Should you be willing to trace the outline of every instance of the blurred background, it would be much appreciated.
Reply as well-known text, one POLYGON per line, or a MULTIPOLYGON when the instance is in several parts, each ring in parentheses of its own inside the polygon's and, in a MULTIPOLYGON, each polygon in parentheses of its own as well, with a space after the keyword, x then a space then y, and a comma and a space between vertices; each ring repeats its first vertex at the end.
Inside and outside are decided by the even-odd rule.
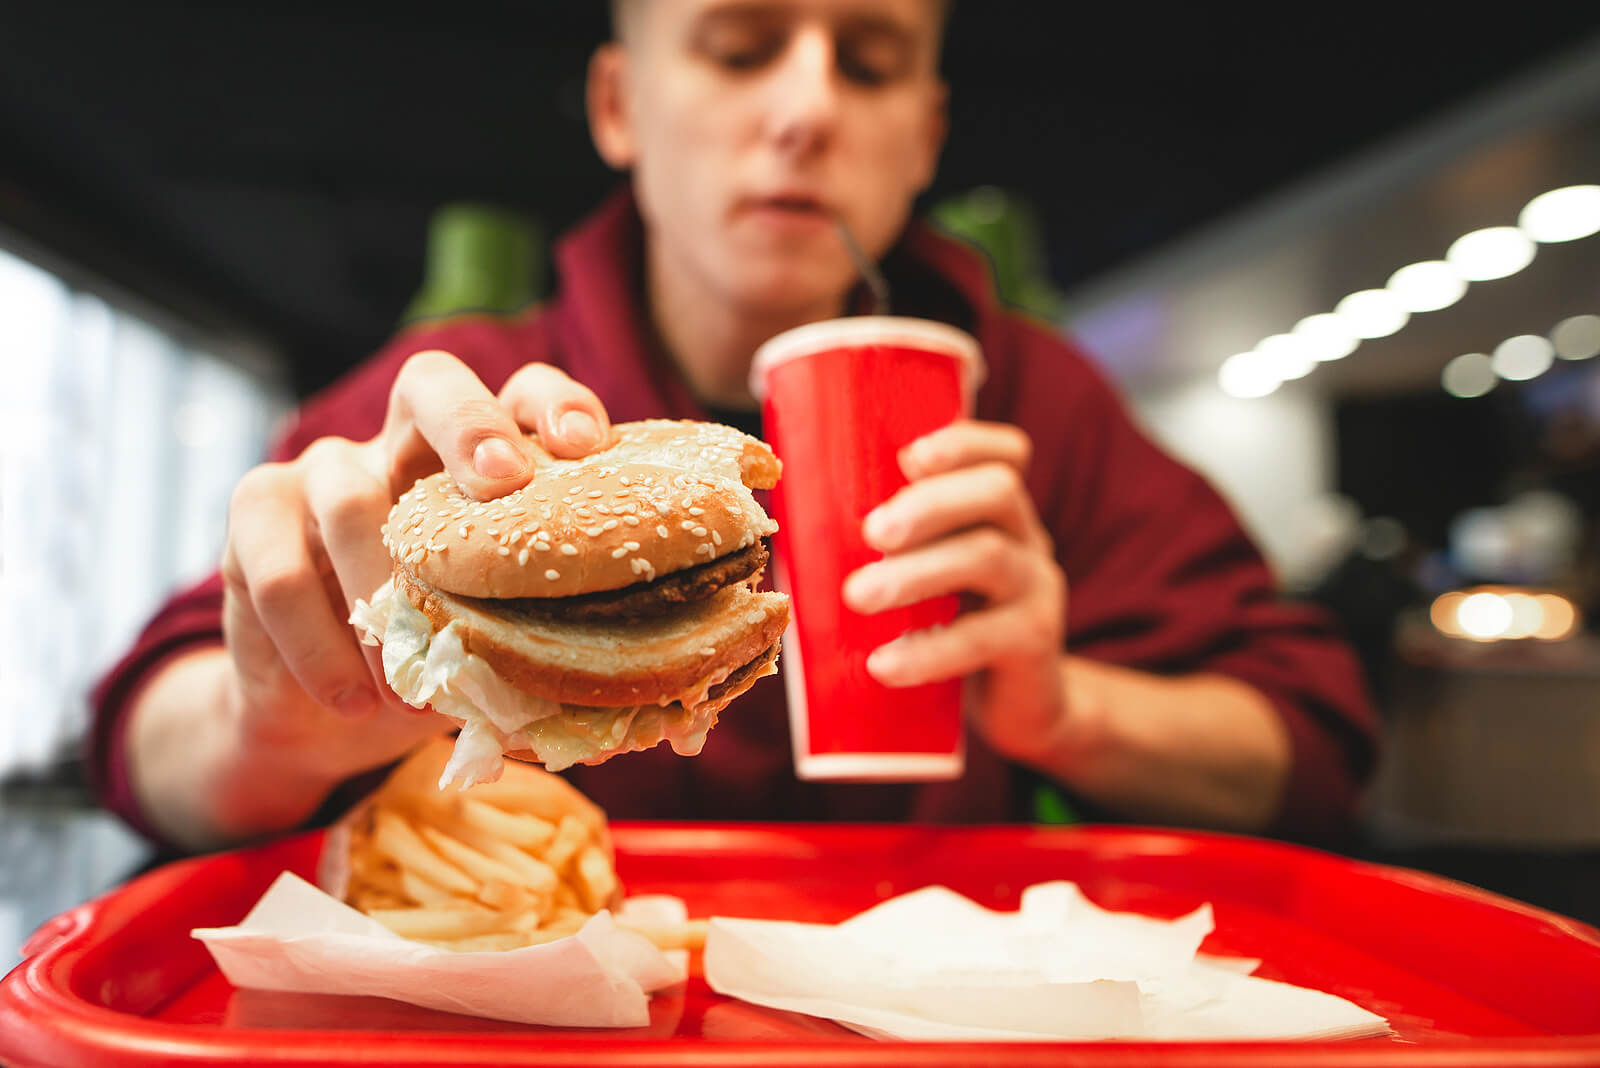
MULTIPOLYGON (((1154 436, 1212 477, 1261 541, 1289 593, 1328 605, 1360 649, 1390 740, 1351 854, 1423 867, 1600 923, 1600 272, 1600 19, 1591 4, 1524 4, 1471 17, 1451 8, 1319 7, 1243 12, 991 1, 956 5, 943 64, 953 87, 951 137, 926 213, 990 253, 1004 297, 1078 338, 1120 384, 1154 436)), ((593 154, 581 114, 583 66, 606 26, 600 1, 461 0, 445 8, 341 1, 263 5, 59 1, 8 9, 0 32, 0 754, 0 944, 140 861, 139 844, 87 810, 77 762, 87 688, 170 590, 215 566, 230 486, 261 455, 285 410, 371 352, 407 319, 469 307, 516 308, 549 291, 548 243, 616 183, 593 154), (6 889, 56 886, 20 904, 6 889)))

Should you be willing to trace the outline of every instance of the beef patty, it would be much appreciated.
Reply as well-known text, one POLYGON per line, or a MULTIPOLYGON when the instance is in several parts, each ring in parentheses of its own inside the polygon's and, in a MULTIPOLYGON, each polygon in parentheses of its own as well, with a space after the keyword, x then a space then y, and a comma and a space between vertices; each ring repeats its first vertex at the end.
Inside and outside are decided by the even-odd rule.
POLYGON ((569 622, 640 619, 662 615, 682 605, 706 599, 722 588, 747 579, 761 571, 769 559, 768 551, 760 540, 748 547, 716 559, 648 581, 613 590, 565 597, 509 599, 495 602, 497 609, 524 612, 545 618, 569 622))

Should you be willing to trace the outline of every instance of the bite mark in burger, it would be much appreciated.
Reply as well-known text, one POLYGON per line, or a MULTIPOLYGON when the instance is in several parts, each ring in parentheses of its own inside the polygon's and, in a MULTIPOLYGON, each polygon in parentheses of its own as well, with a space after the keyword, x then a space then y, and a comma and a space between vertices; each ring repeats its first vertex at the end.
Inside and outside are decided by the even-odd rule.
POLYGON ((415 708, 429 705, 463 725, 440 786, 497 779, 505 752, 530 758, 555 770, 669 742, 679 755, 697 755, 720 711, 759 678, 773 673, 789 609, 786 595, 756 589, 768 556, 762 539, 777 529, 750 491, 774 486, 781 466, 763 442, 723 425, 685 421, 651 420, 616 425, 605 448, 577 460, 555 460, 530 439, 536 474, 526 488, 492 501, 474 501, 444 472, 420 480, 396 502, 383 531, 393 563, 393 576, 366 601, 357 600, 351 619, 367 644, 379 644, 390 687, 415 708))

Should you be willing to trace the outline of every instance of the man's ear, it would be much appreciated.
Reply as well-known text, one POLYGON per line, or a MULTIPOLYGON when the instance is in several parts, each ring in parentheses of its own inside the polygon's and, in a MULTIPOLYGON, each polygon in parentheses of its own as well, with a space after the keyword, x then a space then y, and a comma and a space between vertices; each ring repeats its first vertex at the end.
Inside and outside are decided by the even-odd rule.
POLYGON ((588 65, 586 85, 586 105, 591 137, 601 158, 614 169, 624 170, 632 166, 636 156, 636 147, 627 95, 628 57, 624 47, 616 42, 609 42, 597 48, 588 65))
POLYGON ((940 80, 935 83, 928 102, 922 148, 923 155, 917 188, 918 193, 924 191, 932 184, 949 128, 948 105, 949 90, 947 84, 940 80))

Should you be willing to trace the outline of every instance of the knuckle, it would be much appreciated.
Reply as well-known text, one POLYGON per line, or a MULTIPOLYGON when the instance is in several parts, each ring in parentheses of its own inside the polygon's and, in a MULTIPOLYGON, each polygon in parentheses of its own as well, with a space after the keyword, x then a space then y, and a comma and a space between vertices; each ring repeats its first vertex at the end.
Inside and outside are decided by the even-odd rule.
POLYGON ((488 435, 501 433, 509 417, 498 402, 486 396, 481 398, 463 398, 456 401, 449 410, 447 423, 451 429, 447 447, 455 450, 461 455, 468 455, 488 435))
POLYGON ((253 577, 250 583, 251 597, 262 617, 289 613, 320 588, 320 579, 309 567, 280 565, 267 567, 253 577))

